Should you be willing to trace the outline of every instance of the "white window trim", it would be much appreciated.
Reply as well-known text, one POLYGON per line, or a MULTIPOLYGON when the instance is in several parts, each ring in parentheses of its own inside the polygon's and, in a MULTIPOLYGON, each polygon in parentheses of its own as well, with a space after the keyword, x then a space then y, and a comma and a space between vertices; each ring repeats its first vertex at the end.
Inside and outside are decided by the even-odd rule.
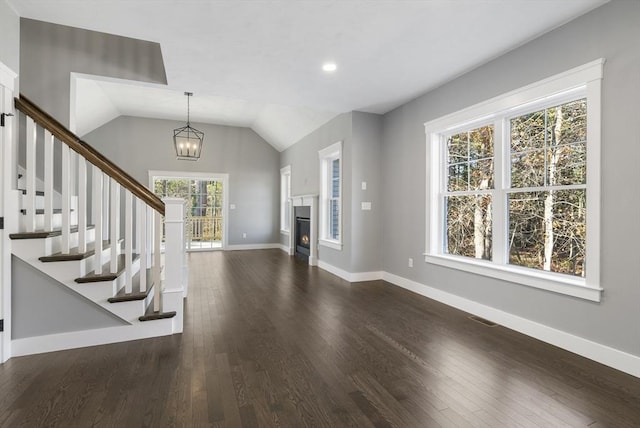
MULTIPOLYGON (((601 84, 605 59, 599 59, 437 119, 425 123, 427 154, 426 164, 429 168, 426 177, 426 211, 425 262, 461 270, 588 300, 599 302, 603 290, 600 286, 600 179, 601 117, 601 84), (482 124, 490 123, 499 116, 516 115, 521 111, 528 110, 551 101, 556 102, 577 97, 580 93, 587 98, 587 197, 586 278, 578 277, 511 265, 502 260, 488 261, 443 253, 441 230, 444 219, 440 196, 444 173, 442 166, 443 135, 482 124)), ((501 124, 495 128, 496 140, 503 131, 501 124)), ((502 167, 502 159, 497 159, 496 168, 502 167)))
POLYGON ((284 177, 288 177, 289 182, 288 184, 289 190, 289 194, 285 197, 290 200, 291 198, 291 165, 288 165, 280 169, 280 229, 280 233, 284 235, 289 235, 290 231, 290 221, 288 222, 285 221, 286 217, 284 212, 288 209, 285 204, 285 200, 283 197, 283 181, 284 177))
POLYGON ((318 241, 319 245, 341 251, 343 246, 342 240, 343 234, 343 230, 342 226, 343 220, 343 170, 342 147, 342 141, 339 141, 323 149, 318 152, 320 164, 320 210, 319 237, 318 241), (329 189, 328 168, 327 161, 336 158, 340 159, 339 166, 340 185, 339 192, 339 211, 338 240, 328 238, 328 199, 329 189))

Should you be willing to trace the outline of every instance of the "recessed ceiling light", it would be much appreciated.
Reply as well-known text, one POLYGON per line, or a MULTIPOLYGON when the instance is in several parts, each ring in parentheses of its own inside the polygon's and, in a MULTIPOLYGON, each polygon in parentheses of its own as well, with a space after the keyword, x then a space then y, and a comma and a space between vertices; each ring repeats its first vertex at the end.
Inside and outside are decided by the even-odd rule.
POLYGON ((336 71, 337 67, 337 65, 336 64, 332 62, 328 62, 328 63, 323 64, 322 69, 326 72, 332 72, 336 71))

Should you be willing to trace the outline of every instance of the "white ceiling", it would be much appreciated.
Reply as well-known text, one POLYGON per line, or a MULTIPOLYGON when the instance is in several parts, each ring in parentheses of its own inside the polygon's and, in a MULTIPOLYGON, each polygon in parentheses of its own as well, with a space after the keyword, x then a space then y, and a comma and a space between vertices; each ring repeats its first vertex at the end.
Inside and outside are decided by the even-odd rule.
POLYGON ((142 85, 84 76, 77 78, 77 133, 83 134, 120 115, 126 115, 184 120, 186 112, 185 90, 194 92, 191 102, 191 121, 250 127, 278 150, 283 150, 339 113, 355 110, 377 113, 384 113, 602 4, 608 0, 323 0, 255 1, 224 0, 9 0, 20 16, 50 22, 157 42, 161 45, 169 86, 142 85), (334 74, 323 73, 321 66, 327 61, 336 61, 338 68, 334 74))

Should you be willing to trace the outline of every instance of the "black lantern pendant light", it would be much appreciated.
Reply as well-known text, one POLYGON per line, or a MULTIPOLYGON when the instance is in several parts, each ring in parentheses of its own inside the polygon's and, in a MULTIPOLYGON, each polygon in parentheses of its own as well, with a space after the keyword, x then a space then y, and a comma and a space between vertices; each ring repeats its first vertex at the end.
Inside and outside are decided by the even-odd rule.
POLYGON ((187 122, 186 126, 180 128, 174 129, 174 142, 177 158, 179 160, 189 160, 196 161, 200 158, 204 136, 204 133, 190 126, 189 98, 193 95, 192 91, 183 93, 187 96, 187 122))

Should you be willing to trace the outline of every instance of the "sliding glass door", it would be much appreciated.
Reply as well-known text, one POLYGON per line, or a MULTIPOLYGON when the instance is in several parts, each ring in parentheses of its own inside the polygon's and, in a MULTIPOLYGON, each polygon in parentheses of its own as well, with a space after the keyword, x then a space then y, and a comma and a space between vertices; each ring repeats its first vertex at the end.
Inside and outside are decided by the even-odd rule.
POLYGON ((185 234, 187 242, 187 250, 200 250, 223 249, 225 240, 224 233, 224 208, 225 180, 212 177, 178 177, 154 176, 152 180, 154 193, 161 198, 168 197, 178 197, 186 200, 185 234))

